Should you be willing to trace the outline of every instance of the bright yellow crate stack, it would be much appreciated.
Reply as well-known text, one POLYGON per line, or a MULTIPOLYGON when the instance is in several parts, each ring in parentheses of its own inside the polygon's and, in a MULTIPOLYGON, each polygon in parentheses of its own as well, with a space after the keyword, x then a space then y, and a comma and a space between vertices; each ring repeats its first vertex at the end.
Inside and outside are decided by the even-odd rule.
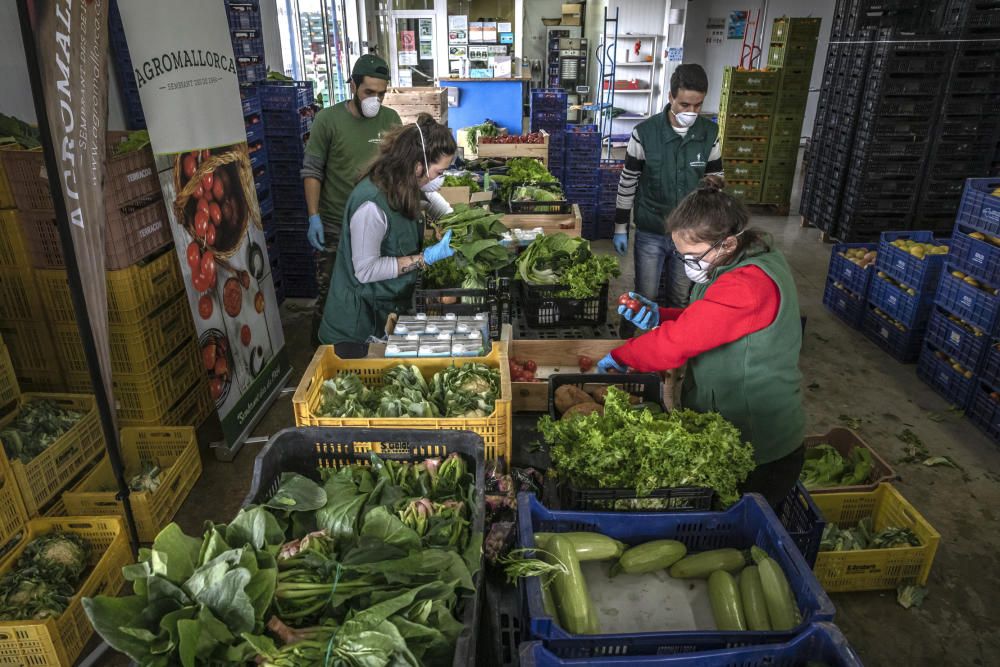
MULTIPOLYGON (((140 541, 149 544, 172 519, 202 473, 202 464, 194 429, 190 427, 164 427, 160 428, 126 428, 122 430, 120 441, 126 480, 142 471, 144 463, 160 466, 159 487, 154 491, 132 492, 129 497, 140 541)), ((123 504, 116 499, 117 484, 107 457, 73 490, 63 494, 63 501, 70 515, 124 515, 123 504)))
POLYGON ((894 589, 901 585, 926 583, 940 540, 940 535, 914 507, 891 484, 881 483, 875 491, 813 494, 812 498, 828 523, 836 524, 842 528, 855 528, 860 520, 871 517, 875 532, 889 527, 910 528, 920 541, 920 546, 831 552, 820 551, 813 570, 827 592, 843 592, 894 589))
POLYGON ((481 358, 349 359, 342 359, 336 356, 332 346, 319 346, 293 397, 296 426, 337 426, 363 428, 457 430, 468 430, 480 434, 485 444, 485 457, 490 460, 503 456, 510 460, 511 438, 511 408, 512 392, 505 343, 494 343, 490 354, 481 358), (383 372, 402 363, 412 364, 417 367, 428 381, 438 372, 454 365, 459 366, 475 362, 482 363, 499 371, 501 379, 501 395, 496 401, 493 414, 483 418, 332 418, 316 415, 321 399, 321 387, 324 381, 346 373, 357 373, 366 386, 373 388, 381 385, 383 372))
MULTIPOLYGON (((91 638, 94 631, 82 607, 82 598, 98 595, 118 595, 126 584, 121 569, 132 561, 131 554, 122 519, 115 517, 82 517, 27 519, 20 507, 16 508, 17 520, 9 521, 9 508, 5 506, 1 511, 4 520, 0 543, 7 546, 17 534, 23 535, 12 550, 7 552, 0 563, 0 578, 10 571, 28 543, 40 536, 55 531, 74 533, 89 543, 89 571, 60 616, 43 620, 0 621, 0 667, 65 667, 75 663, 91 638)), ((0 461, 0 478, 9 479, 9 470, 0 461)), ((7 484, 0 481, 0 499, 7 484)))

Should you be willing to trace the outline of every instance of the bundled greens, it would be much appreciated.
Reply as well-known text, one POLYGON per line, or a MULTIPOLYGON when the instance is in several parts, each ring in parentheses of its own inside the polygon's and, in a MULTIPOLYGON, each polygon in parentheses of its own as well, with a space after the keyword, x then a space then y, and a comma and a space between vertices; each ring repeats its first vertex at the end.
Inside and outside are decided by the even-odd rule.
POLYGON ((477 151, 478 147, 478 142, 480 137, 494 137, 499 135, 500 131, 496 124, 491 120, 487 119, 484 123, 477 125, 465 128, 467 132, 469 146, 473 151, 477 151))
POLYGON ((527 185, 535 185, 545 183, 558 183, 558 181, 538 159, 524 157, 510 159, 507 163, 507 173, 502 176, 491 176, 491 179, 500 184, 500 197, 502 201, 509 201, 513 192, 517 187, 527 185))
POLYGON ((15 145, 25 149, 31 149, 40 147, 39 134, 38 128, 14 117, 0 113, 0 146, 15 145))
POLYGON ((417 418, 440 417, 487 417, 494 411, 495 401, 500 395, 498 370, 477 363, 471 363, 460 366, 452 366, 436 374, 428 384, 416 366, 404 364, 394 366, 385 372, 381 387, 374 391, 364 386, 359 376, 353 373, 346 373, 324 382, 321 388, 321 398, 317 414, 324 417, 412 417, 417 418))
POLYGON ((480 192, 482 188, 471 173, 465 172, 460 175, 447 175, 444 180, 443 187, 469 187, 472 193, 480 192))
POLYGON ((27 620, 41 620, 59 616, 66 608, 88 566, 90 545, 79 536, 70 532, 55 531, 41 535, 28 544, 15 565, 0 581, 0 621, 27 620))
POLYGON ((799 477, 807 489, 860 485, 867 481, 873 469, 873 460, 869 451, 864 447, 854 447, 846 459, 830 444, 821 444, 807 449, 804 464, 799 477))
POLYGON ((536 238, 517 259, 517 273, 521 280, 530 285, 560 285, 565 287, 556 296, 580 299, 594 296, 600 293, 602 285, 610 279, 621 274, 617 258, 594 255, 587 240, 560 233, 536 238))
POLYGON ((555 202, 564 200, 564 196, 560 188, 548 188, 529 185, 522 185, 514 188, 511 197, 511 201, 555 202))
POLYGON ((453 288, 461 284, 465 278, 465 272, 458 265, 459 258, 454 255, 444 260, 439 261, 429 266, 422 272, 421 278, 423 289, 442 289, 453 288))
POLYGON ((114 149, 115 155, 120 155, 139 150, 150 144, 149 134, 147 130, 138 130, 130 132, 125 140, 114 145, 114 149))
POLYGON ((630 405, 629 394, 612 386, 606 393, 603 416, 597 412, 557 422, 548 416, 541 417, 538 428, 549 448, 555 470, 578 488, 632 488, 642 497, 660 487, 706 487, 714 489, 725 504, 733 503, 740 497, 737 488, 755 466, 751 444, 741 441, 739 430, 716 413, 701 414, 685 409, 657 415, 645 408, 635 409, 630 405))
POLYGON ((142 549, 139 563, 124 568, 136 594, 122 598, 99 597, 84 600, 84 607, 95 629, 112 647, 127 654, 142 667, 161 667, 253 663, 269 667, 429 665, 450 664, 462 626, 463 597, 474 590, 473 577, 479 568, 482 536, 471 531, 473 507, 481 501, 464 460, 454 453, 446 459, 429 459, 416 464, 383 460, 374 455, 365 463, 316 471, 318 482, 295 473, 283 473, 274 495, 261 506, 244 509, 229 526, 209 524, 201 539, 184 535, 174 523, 162 531, 150 549, 142 549))
POLYGON ((840 529, 835 523, 828 523, 825 527, 821 538, 820 551, 845 551, 915 546, 920 546, 920 540, 911 529, 889 526, 878 532, 874 532, 872 519, 867 517, 859 521, 857 527, 840 529))
POLYGON ((452 230, 452 246, 456 251, 448 266, 429 273, 431 277, 424 280, 433 280, 434 288, 452 288, 460 286, 469 290, 485 287, 486 277, 512 263, 514 254, 499 242, 508 229, 501 221, 502 215, 489 213, 485 208, 458 204, 452 213, 439 219, 434 225, 441 234, 452 230))
POLYGON ((0 431, 0 436, 8 457, 12 459, 18 459, 23 463, 27 463, 40 454, 60 437, 72 428, 83 416, 82 412, 66 409, 51 400, 31 400, 22 406, 14 421, 0 431))

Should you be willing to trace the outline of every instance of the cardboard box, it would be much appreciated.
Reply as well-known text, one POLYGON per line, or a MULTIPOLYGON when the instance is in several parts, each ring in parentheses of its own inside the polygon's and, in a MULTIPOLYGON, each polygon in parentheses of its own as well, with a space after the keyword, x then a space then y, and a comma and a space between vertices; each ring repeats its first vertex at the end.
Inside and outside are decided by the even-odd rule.
POLYGON ((561 14, 562 12, 561 25, 568 26, 582 26, 582 5, 573 3, 571 4, 562 4, 561 14))

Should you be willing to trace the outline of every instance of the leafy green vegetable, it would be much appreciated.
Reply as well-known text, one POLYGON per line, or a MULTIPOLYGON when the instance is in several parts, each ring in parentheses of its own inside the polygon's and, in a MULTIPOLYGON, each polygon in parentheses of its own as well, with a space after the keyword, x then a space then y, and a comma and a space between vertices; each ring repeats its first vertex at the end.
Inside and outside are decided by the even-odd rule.
POLYGON ((466 128, 468 132, 468 140, 470 147, 473 151, 477 151, 479 137, 483 136, 490 137, 494 137, 499 135, 499 129, 493 121, 487 119, 484 123, 466 128))
POLYGON ((913 607, 920 607, 930 591, 925 587, 916 585, 902 585, 897 588, 897 602, 906 609, 913 607))
POLYGON ((489 416, 493 412, 496 400, 500 393, 498 373, 493 369, 479 363, 471 363, 460 366, 452 366, 435 375, 431 384, 434 397, 441 409, 442 415, 446 417, 460 417, 473 418, 489 416))
POLYGON ((871 474, 874 464, 870 453, 865 447, 854 447, 846 460, 835 448, 828 444, 821 444, 814 447, 807 448, 805 460, 800 476, 802 483, 809 489, 856 485, 865 483, 871 474))
POLYGON ((0 145, 15 144, 25 149, 31 149, 40 147, 39 134, 38 128, 14 117, 0 113, 0 145))
POLYGON ((9 459, 18 459, 23 463, 28 463, 74 426, 83 416, 82 412, 66 409, 51 400, 41 399, 29 401, 22 406, 15 419, 0 432, 0 436, 9 459))
POLYGON ((90 545, 77 534, 60 531, 55 531, 38 536, 29 543, 19 557, 17 563, 0 580, 0 620, 41 620, 62 614, 88 566, 90 545))
POLYGON ((437 262, 427 267, 423 272, 421 278, 424 289, 441 289, 454 288, 462 283, 465 273, 458 265, 459 258, 454 255, 444 260, 437 262))
POLYGON ((920 546, 920 540, 911 529, 889 526, 878 532, 874 532, 871 517, 867 517, 859 521, 856 528, 840 528, 834 523, 827 523, 821 538, 820 551, 844 551, 901 547, 912 546, 920 546))
POLYGON ((354 373, 345 373, 325 381, 321 388, 321 404, 318 412, 321 416, 336 417, 345 417, 349 416, 362 417, 373 416, 377 398, 363 383, 358 375, 354 373))
POLYGON ((482 188, 473 175, 467 172, 465 172, 459 176, 451 175, 446 175, 443 183, 444 187, 470 187, 470 192, 475 193, 480 192, 482 188))
POLYGON ((713 488, 725 504, 735 502, 739 496, 737 488, 755 466, 752 445, 741 441, 739 430, 716 413, 701 414, 688 410, 676 410, 669 413, 655 414, 646 409, 634 409, 629 403, 629 394, 610 386, 606 395, 604 415, 594 413, 569 420, 554 420, 547 416, 541 418, 537 426, 549 448, 555 470, 579 488, 631 488, 644 497, 656 488, 693 486, 713 488))
POLYGON ((148 131, 144 130, 131 131, 125 140, 114 145, 115 155, 120 155, 138 150, 150 144, 148 131))
POLYGON ((456 251, 453 262, 454 268, 442 268, 439 273, 434 273, 435 281, 446 279, 452 282, 440 286, 452 288, 457 287, 466 279, 480 283, 485 281, 486 276, 511 264, 513 260, 513 252, 501 245, 500 240, 509 229, 501 222, 503 216, 499 214, 491 214, 483 208, 460 205, 455 207, 453 213, 438 220, 435 225, 439 232, 452 231, 452 246, 456 251), (456 279, 455 272, 460 272, 461 277, 456 279))
POLYGON ((620 273, 619 262, 615 257, 594 255, 587 240, 561 233, 537 237, 517 259, 517 269, 519 278, 530 285, 562 285, 566 288, 556 295, 574 298, 587 298, 599 294, 603 284, 620 273))
POLYGON ((515 189, 520 186, 535 185, 542 183, 558 183, 558 181, 539 160, 533 158, 520 157, 511 159, 507 163, 507 173, 502 176, 491 176, 492 179, 501 184, 500 197, 502 201, 509 201, 515 189))

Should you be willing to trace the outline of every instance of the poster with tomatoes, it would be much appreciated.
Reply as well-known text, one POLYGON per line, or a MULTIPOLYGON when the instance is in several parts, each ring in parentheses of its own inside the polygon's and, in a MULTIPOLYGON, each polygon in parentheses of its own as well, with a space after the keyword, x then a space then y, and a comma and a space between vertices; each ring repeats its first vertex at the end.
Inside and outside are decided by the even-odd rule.
POLYGON ((177 255, 196 329, 202 369, 221 421, 227 444, 235 448, 249 433, 261 412, 285 384, 290 372, 247 146, 236 65, 229 39, 224 5, 205 6, 192 0, 180 0, 170 3, 140 2, 119 4, 152 146, 157 155, 160 184, 166 201, 177 255), (199 21, 183 29, 169 29, 177 22, 178 3, 199 14, 199 21), (219 47, 213 52, 204 51, 204 43, 219 47), (197 121, 191 114, 197 108, 197 121))

